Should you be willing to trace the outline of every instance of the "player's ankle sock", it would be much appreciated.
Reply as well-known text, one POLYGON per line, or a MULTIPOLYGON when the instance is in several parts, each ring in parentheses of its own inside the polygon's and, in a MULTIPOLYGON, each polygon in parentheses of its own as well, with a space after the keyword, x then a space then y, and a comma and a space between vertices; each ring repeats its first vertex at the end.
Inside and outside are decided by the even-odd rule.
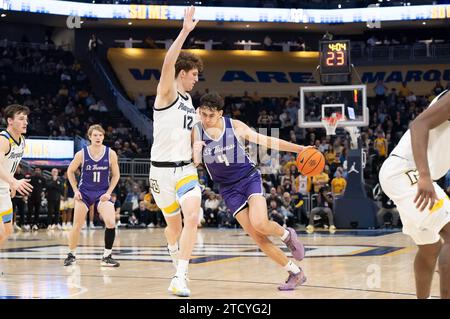
POLYGON ((168 247, 167 245, 170 255, 175 254, 177 253, 179 249, 178 244, 179 243, 176 243, 173 245, 168 244, 168 247))
POLYGON ((299 267, 294 263, 290 260, 289 261, 284 267, 283 267, 286 271, 291 272, 295 274, 298 274, 300 271, 299 267))
POLYGON ((104 259, 105 258, 112 254, 112 249, 106 249, 105 247, 103 255, 104 259))
POLYGON ((189 260, 180 260, 182 259, 178 260, 178 263, 176 275, 177 277, 182 278, 183 276, 187 276, 187 275, 189 260))
POLYGON ((290 233, 289 232, 287 229, 284 229, 284 234, 280 237, 282 241, 284 241, 288 238, 290 233))

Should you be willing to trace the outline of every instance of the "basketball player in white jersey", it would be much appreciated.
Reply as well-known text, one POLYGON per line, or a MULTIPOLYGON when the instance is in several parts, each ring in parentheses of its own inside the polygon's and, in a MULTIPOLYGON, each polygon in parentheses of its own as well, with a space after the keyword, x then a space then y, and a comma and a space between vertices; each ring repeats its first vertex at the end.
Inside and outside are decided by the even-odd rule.
POLYGON ((379 174, 380 183, 384 191, 396 204, 403 224, 403 232, 411 237, 418 246, 418 251, 415 258, 414 264, 417 298, 429 298, 433 276, 437 260, 439 266, 440 288, 441 298, 450 298, 450 201, 446 194, 434 181, 445 175, 450 168, 450 94, 446 90, 435 98, 427 109, 423 112, 411 123, 410 128, 403 136, 381 168, 379 174))
POLYGON ((169 292, 182 297, 190 296, 190 291, 186 283, 188 265, 196 240, 198 217, 201 201, 201 192, 198 181, 197 171, 192 162, 191 135, 192 128, 200 120, 192 104, 192 100, 187 92, 191 91, 198 80, 198 75, 202 68, 202 61, 193 54, 181 52, 182 46, 190 32, 194 29, 199 20, 193 21, 195 10, 192 6, 185 10, 183 27, 180 33, 166 54, 157 91, 154 107, 154 140, 151 151, 150 185, 151 191, 156 203, 162 211, 167 224, 165 234, 168 244, 168 249, 176 268, 176 272, 169 286, 169 292), (184 228, 182 224, 181 211, 184 218, 184 228))
POLYGON ((20 105, 14 104, 7 107, 4 111, 4 115, 7 122, 7 130, 0 132, 0 249, 4 242, 13 232, 12 220, 13 214, 13 208, 11 198, 15 196, 16 191, 25 196, 29 194, 32 190, 32 186, 27 179, 18 180, 14 178, 15 171, 23 156, 25 145, 25 139, 24 135, 27 130, 29 109, 20 105))

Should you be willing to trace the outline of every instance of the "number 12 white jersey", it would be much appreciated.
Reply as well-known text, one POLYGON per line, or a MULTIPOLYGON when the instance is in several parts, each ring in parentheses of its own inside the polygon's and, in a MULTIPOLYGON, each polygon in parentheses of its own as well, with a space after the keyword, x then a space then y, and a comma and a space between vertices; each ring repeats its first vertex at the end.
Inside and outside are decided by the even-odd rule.
POLYGON ((192 159, 191 136, 192 127, 200 120, 192 103, 192 99, 188 93, 185 97, 179 93, 176 99, 171 105, 161 109, 154 109, 153 145, 151 151, 151 161, 162 162, 168 162, 189 161, 192 159))

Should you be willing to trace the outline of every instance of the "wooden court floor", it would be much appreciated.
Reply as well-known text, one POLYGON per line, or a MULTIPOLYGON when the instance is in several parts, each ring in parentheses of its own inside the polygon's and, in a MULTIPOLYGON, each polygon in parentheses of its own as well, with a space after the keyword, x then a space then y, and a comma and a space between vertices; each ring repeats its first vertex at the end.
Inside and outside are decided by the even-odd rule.
MULTIPOLYGON (((306 258, 298 264, 303 268, 308 279, 303 286, 289 292, 279 292, 276 286, 286 279, 286 272, 262 254, 241 229, 219 229, 201 228, 198 234, 198 240, 189 269, 189 286, 192 292, 191 298, 245 298, 249 299, 278 298, 300 299, 315 298, 323 299, 328 298, 384 298, 388 299, 415 298, 414 280, 412 263, 416 249, 410 239, 398 231, 368 231, 340 230, 332 235, 326 232, 307 234, 299 228, 298 233, 306 248, 306 258)), ((159 229, 119 229, 116 238, 114 257, 122 263, 119 268, 101 268, 99 258, 103 250, 104 231, 100 229, 92 230, 83 230, 77 254, 77 266, 63 267, 63 261, 67 252, 67 231, 16 232, 0 253, 0 298, 121 298, 146 299, 161 298, 179 298, 166 293, 174 270, 166 249, 163 230, 159 229)), ((439 297, 438 276, 436 272, 431 296, 439 297)), ((280 240, 273 238, 276 243, 285 249, 280 240)))

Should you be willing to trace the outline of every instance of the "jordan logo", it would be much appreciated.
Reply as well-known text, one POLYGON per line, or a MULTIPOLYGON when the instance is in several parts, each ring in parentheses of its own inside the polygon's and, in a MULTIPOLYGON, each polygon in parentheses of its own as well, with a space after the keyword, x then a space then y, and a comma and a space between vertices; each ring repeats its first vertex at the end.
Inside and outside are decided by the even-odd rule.
POLYGON ((356 162, 353 162, 353 163, 348 173, 349 174, 353 172, 359 173, 359 171, 355 169, 356 162))

